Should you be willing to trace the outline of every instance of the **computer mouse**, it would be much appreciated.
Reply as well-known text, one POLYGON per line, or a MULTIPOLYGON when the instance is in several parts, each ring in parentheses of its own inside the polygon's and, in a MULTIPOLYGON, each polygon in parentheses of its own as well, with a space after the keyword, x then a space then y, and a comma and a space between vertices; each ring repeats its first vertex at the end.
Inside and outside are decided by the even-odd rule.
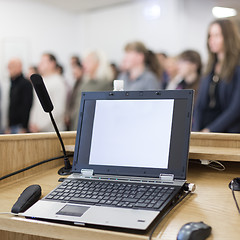
POLYGON ((211 230, 212 228, 203 222, 190 222, 182 226, 178 234, 177 239, 178 240, 205 240, 211 234, 211 230))
POLYGON ((229 188, 235 191, 240 191, 240 178, 238 177, 239 178, 234 178, 229 184, 229 188))
POLYGON ((41 187, 38 185, 30 185, 22 192, 18 199, 13 206, 11 210, 11 212, 17 214, 25 211, 30 207, 36 202, 38 201, 41 195, 41 187))

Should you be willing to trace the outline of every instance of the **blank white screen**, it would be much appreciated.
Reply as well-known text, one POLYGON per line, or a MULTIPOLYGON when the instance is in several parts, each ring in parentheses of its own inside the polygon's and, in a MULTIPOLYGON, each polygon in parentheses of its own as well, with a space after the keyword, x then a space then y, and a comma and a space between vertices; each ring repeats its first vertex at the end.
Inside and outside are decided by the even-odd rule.
POLYGON ((173 112, 174 100, 170 99, 171 100, 97 100, 96 104, 91 145, 89 164, 98 165, 122 166, 133 167, 156 168, 167 168, 168 166, 172 120, 173 112))

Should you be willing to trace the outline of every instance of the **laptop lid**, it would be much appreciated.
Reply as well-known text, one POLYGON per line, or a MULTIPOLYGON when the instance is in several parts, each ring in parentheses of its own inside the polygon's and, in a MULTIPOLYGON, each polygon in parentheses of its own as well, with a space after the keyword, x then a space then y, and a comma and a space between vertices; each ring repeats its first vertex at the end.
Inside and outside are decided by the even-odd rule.
POLYGON ((139 91, 93 92, 86 92, 82 93, 82 97, 79 118, 73 164, 73 172, 80 173, 82 169, 92 169, 94 174, 113 175, 120 175, 142 177, 154 177, 158 178, 160 174, 174 174, 174 179, 185 180, 187 168, 193 97, 193 90, 171 90, 169 91, 139 91))

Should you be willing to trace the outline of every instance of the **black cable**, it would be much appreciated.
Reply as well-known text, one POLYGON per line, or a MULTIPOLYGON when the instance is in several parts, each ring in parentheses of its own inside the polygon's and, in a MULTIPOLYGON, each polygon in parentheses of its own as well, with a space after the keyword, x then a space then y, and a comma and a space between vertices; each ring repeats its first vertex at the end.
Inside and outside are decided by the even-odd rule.
POLYGON ((236 198, 233 188, 232 187, 232 192, 233 198, 234 200, 239 213, 240 215, 240 209, 238 204, 236 198))
POLYGON ((155 225, 150 233, 149 238, 149 240, 152 240, 153 233, 154 233, 156 229, 159 225, 161 222, 166 216, 174 207, 185 199, 191 192, 192 191, 187 191, 189 192, 185 193, 185 195, 184 195, 169 208, 160 218, 155 225))
MULTIPOLYGON (((12 173, 6 175, 2 177, 0 177, 0 181, 7 178, 15 175, 22 172, 26 171, 30 169, 38 166, 45 163, 56 160, 63 158, 64 158, 64 156, 61 156, 57 157, 45 160, 29 166, 22 169, 16 171, 12 173)), ((74 155, 72 155, 67 156, 70 157, 74 155)))

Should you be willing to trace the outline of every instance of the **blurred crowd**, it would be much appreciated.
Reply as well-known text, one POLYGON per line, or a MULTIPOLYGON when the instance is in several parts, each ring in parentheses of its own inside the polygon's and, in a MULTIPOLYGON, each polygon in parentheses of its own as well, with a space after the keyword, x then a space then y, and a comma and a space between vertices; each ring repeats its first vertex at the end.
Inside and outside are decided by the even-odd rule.
MULTIPOLYGON (((193 121, 192 131, 213 132, 240 133, 240 42, 239 31, 234 23, 227 19, 220 19, 210 23, 207 33, 208 62, 203 65, 200 54, 192 49, 187 49, 176 56, 168 56, 165 52, 156 53, 149 49, 144 43, 137 41, 128 43, 124 49, 124 56, 119 66, 109 62, 104 51, 96 50, 89 51, 81 60, 79 56, 72 56, 70 63, 75 85, 71 86, 64 77, 64 70, 52 53, 43 53, 38 66, 30 66, 27 74, 23 75, 22 62, 17 58, 11 59, 8 64, 10 87, 8 95, 9 101, 7 120, 7 126, 1 129, 1 133, 17 133, 54 131, 51 122, 41 106, 33 90, 30 80, 30 76, 35 73, 42 75, 50 96, 54 105, 53 114, 60 130, 76 130, 77 126, 82 92, 87 91, 113 91, 113 81, 117 79, 124 82, 123 89, 127 91, 152 90, 168 90, 191 89, 195 90, 193 121)), ((0 87, 0 101, 2 96, 0 87)))

